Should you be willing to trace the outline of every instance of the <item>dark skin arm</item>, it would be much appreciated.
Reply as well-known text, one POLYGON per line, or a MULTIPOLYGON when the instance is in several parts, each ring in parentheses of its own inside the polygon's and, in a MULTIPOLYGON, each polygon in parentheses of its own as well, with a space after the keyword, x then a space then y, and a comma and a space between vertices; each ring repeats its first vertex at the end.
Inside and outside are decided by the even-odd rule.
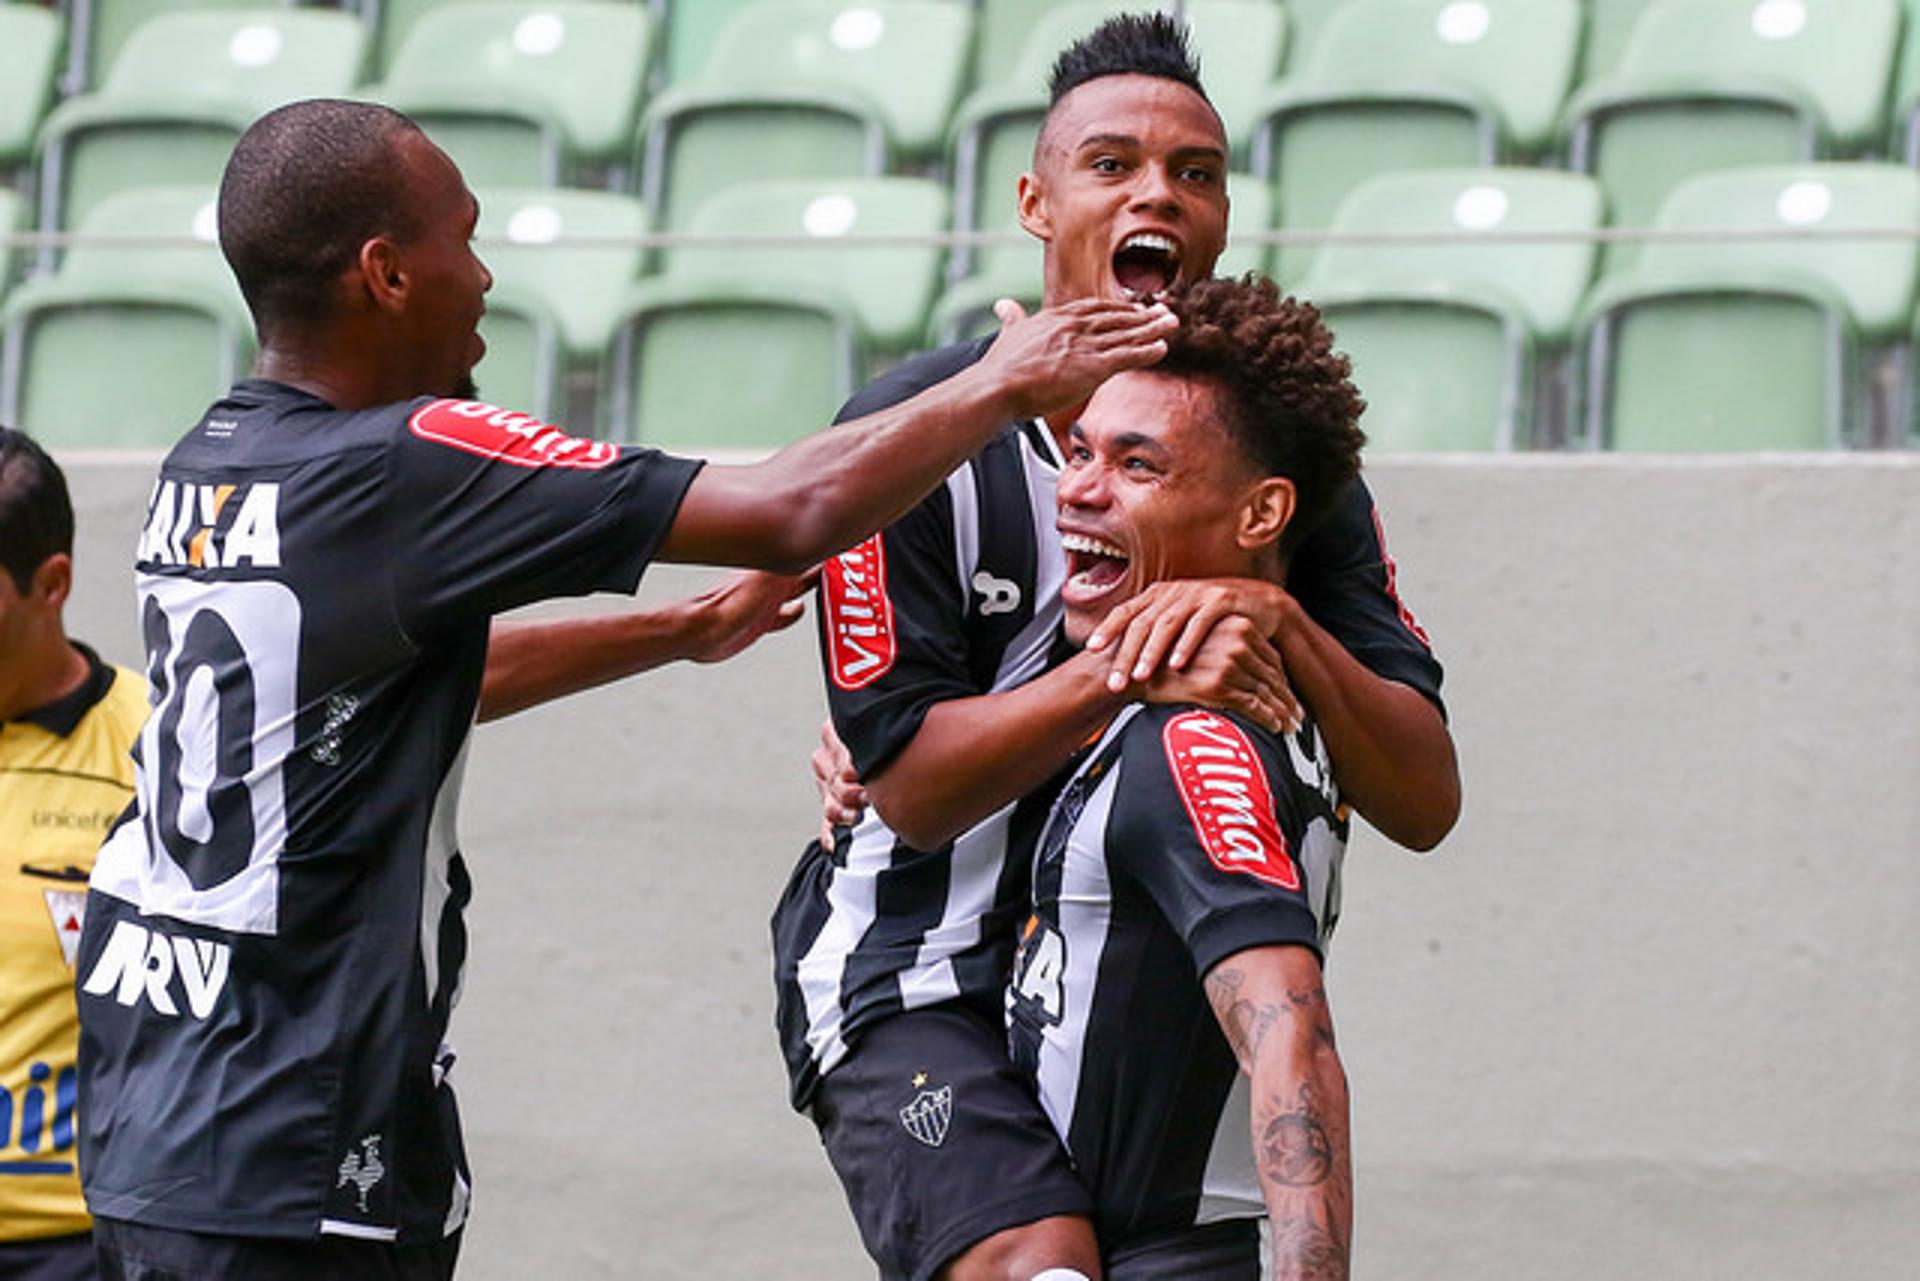
POLYGON ((492 624, 477 719, 489 721, 679 660, 713 663, 732 657, 769 632, 787 628, 801 616, 812 578, 745 573, 694 597, 655 608, 586 617, 545 620, 499 619, 492 624))
POLYGON ((1223 626, 1207 639, 1185 671, 1159 670, 1148 680, 1113 691, 1105 682, 1109 664, 1103 655, 1083 653, 1023 686, 997 693, 950 700, 932 706, 909 745, 866 782, 866 794, 891 828, 914 848, 934 849, 1044 782, 1125 703, 1137 700, 1195 704, 1236 711, 1276 730, 1289 717, 1289 708, 1272 690, 1285 686, 1277 656, 1264 640, 1246 629, 1223 626))
POLYGON ((798 574, 901 516, 1008 423, 1081 402, 1110 375, 1159 361, 1176 322, 1166 308, 1083 300, 1021 318, 1009 302, 1006 323, 981 362, 901 403, 796 442, 761 463, 745 466, 708 466, 692 481, 659 559, 743 566, 798 574))
POLYGON ((1425 851, 1437 846, 1458 819, 1461 798, 1457 759, 1451 736, 1437 708, 1415 689, 1377 675, 1351 655, 1286 592, 1274 584, 1254 579, 1160 582, 1115 609, 1088 640, 1088 649, 1109 648, 1110 684, 1165 665, 1179 671, 1198 654, 1205 638, 1222 619, 1241 616, 1274 640, 1285 665, 1285 678, 1311 708, 1328 747, 1342 795, 1384 836, 1410 849, 1425 851), (1151 628, 1129 627, 1135 620, 1153 616, 1151 628))
POLYGON ((1252 1147, 1272 1232, 1271 1276, 1278 1281, 1344 1281, 1348 1276, 1353 1204, 1347 1083, 1336 1045, 1318 958, 1306 946, 1274 945, 1240 951, 1215 966, 1205 978, 1206 995, 1250 1085, 1252 1147))

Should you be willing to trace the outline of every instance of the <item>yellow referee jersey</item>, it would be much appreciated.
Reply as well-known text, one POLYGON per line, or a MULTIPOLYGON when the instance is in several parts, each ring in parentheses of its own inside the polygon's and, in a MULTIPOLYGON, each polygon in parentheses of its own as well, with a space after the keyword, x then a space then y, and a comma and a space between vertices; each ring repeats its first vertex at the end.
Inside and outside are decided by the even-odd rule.
POLYGON ((14 720, 0 721, 0 1240, 21 1240, 86 1231, 89 1226, 76 1169, 76 1021, 73 966, 90 870, 100 841, 132 796, 133 774, 129 751, 148 710, 145 684, 136 673, 106 665, 90 650, 78 645, 90 663, 89 677, 75 693, 14 720))

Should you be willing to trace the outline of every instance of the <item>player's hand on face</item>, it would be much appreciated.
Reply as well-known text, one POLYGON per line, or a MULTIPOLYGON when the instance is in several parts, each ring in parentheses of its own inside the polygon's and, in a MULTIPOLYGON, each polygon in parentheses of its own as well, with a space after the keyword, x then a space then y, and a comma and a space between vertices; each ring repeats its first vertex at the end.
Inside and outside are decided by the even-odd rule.
POLYGON ((853 826, 861 820, 868 802, 866 791, 860 784, 849 753, 829 718, 822 723, 819 745, 812 752, 811 761, 815 782, 822 799, 821 841, 824 848, 832 849, 835 826, 853 826))
POLYGON ((1166 339, 1179 325, 1166 306, 1096 299, 1083 299, 1026 315, 1018 304, 1004 299, 994 308, 1004 325, 981 363, 983 371, 1009 396, 1014 417, 1029 418, 1085 402, 1102 382, 1117 372, 1153 364, 1166 354, 1166 339))
POLYGON ((766 634, 789 627, 804 614, 804 595, 812 589, 818 577, 818 569, 794 577, 755 571, 740 572, 690 601, 704 625, 689 657, 699 663, 717 663, 737 655, 766 634))
POLYGON ((1218 710, 1240 713, 1273 733, 1290 732, 1300 727, 1300 706, 1289 686, 1280 654, 1263 633, 1243 615, 1229 615, 1210 628, 1189 661, 1178 669, 1162 666, 1143 682, 1132 683, 1136 696, 1153 703, 1196 704, 1218 710))

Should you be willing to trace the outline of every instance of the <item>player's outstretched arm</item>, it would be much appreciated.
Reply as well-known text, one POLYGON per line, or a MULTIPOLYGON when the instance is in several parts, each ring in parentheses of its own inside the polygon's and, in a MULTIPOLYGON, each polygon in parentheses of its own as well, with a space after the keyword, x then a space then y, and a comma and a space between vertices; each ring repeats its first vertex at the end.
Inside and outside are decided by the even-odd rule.
POLYGON ((588 617, 547 620, 499 619, 492 624, 478 712, 479 721, 488 721, 679 660, 712 663, 732 657, 769 632, 784 629, 800 618, 814 575, 792 577, 750 572, 732 576, 725 582, 693 597, 663 606, 588 617))
POLYGON ((1177 322, 1165 307, 1083 299, 1008 322, 980 362, 902 403, 797 441, 761 463, 747 466, 708 466, 692 481, 660 553, 660 559, 756 567, 791 573, 802 571, 900 517, 1007 424, 1082 402, 1110 375, 1157 362, 1177 322))
POLYGON ((1452 829, 1460 809, 1460 782, 1454 744, 1440 711, 1414 688, 1380 676, 1357 660, 1282 587, 1256 579, 1169 581, 1157 583, 1115 609, 1089 638, 1088 648, 1109 654, 1111 684, 1148 680, 1161 670, 1183 671, 1203 649, 1211 632, 1245 619, 1274 641, 1286 671, 1281 681, 1303 696, 1326 740, 1342 795, 1382 834, 1411 850, 1429 850, 1452 829))
POLYGON ((1272 1241, 1271 1276, 1278 1281, 1343 1281, 1348 1277, 1352 1214, 1352 1184, 1347 1083, 1336 1045, 1318 957, 1305 946, 1275 944, 1234 953, 1209 971, 1204 986, 1220 1024, 1250 1082, 1252 1146, 1270 1222, 1272 1241))

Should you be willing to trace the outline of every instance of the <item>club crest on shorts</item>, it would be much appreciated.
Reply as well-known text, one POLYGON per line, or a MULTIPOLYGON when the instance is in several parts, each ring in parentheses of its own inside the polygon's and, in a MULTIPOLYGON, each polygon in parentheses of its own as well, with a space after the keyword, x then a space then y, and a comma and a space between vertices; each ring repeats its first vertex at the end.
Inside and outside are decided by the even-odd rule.
MULTIPOLYGON (((924 1145, 935 1148, 942 1146, 949 1130, 952 1114, 952 1086, 946 1085, 934 1090, 923 1090, 907 1105, 899 1110, 903 1126, 912 1137, 924 1145)), ((917 1084, 925 1078, 916 1079, 917 1084)))

